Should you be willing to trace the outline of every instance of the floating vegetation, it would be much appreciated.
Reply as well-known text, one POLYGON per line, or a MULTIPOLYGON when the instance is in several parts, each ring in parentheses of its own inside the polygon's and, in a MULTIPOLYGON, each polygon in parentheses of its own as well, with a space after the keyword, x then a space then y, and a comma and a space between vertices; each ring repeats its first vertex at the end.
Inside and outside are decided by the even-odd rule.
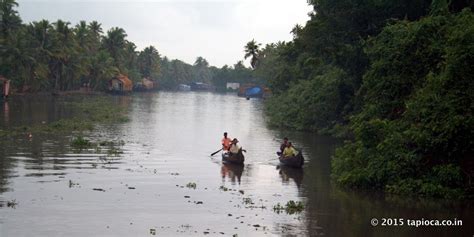
POLYGON ((101 154, 103 150, 104 149, 105 149, 108 156, 118 156, 123 153, 123 152, 119 146, 122 146, 126 143, 122 140, 118 141, 105 141, 93 142, 90 140, 80 135, 72 139, 71 143, 71 147, 81 150, 84 149, 94 149, 96 154, 101 154), (106 149, 102 147, 107 146, 106 149))
POLYGON ((288 214, 292 214, 299 213, 302 211, 303 211, 304 207, 303 203, 299 201, 296 202, 292 200, 289 200, 285 206, 283 206, 279 203, 273 207, 274 212, 278 213, 278 214, 284 211, 288 214))
MULTIPOLYGON (((116 104, 106 96, 100 97, 89 97, 75 98, 75 101, 71 102, 66 101, 62 102, 73 112, 73 117, 60 119, 51 123, 44 122, 30 126, 23 126, 13 127, 8 130, 0 130, 0 137, 25 136, 30 139, 37 134, 48 134, 87 131, 93 130, 96 124, 100 123, 104 124, 111 123, 121 123, 129 121, 124 108, 116 104)), ((69 100, 71 97, 67 97, 69 100)))
POLYGON ((71 180, 69 180, 69 188, 71 188, 75 186, 78 186, 79 184, 80 183, 76 183, 71 180))
POLYGON ((223 191, 228 191, 229 189, 228 188, 224 186, 220 186, 219 189, 223 191))
POLYGON ((112 146, 107 150, 107 154, 110 156, 120 156, 118 155, 123 154, 123 151, 120 149, 114 146, 112 146))
POLYGON ((248 198, 243 198, 243 203, 246 205, 253 205, 254 203, 252 199, 247 197, 248 198))
POLYGON ((18 201, 17 203, 16 199, 14 199, 10 201, 7 201, 7 207, 16 208, 17 204, 18 206, 18 201))
POLYGON ((94 144, 90 141, 81 136, 78 136, 71 141, 71 145, 72 147, 81 149, 88 148, 92 147, 94 144))
POLYGON ((196 183, 192 182, 190 182, 185 186, 188 188, 196 189, 197 186, 196 183))

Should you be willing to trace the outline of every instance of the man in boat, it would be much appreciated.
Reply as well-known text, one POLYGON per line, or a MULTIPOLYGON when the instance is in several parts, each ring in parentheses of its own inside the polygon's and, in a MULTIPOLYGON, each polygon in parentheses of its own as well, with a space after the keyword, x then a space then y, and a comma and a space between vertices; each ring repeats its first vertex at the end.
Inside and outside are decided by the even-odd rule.
POLYGON ((234 138, 231 143, 229 151, 233 154, 237 154, 242 149, 242 151, 246 151, 244 150, 237 144, 239 142, 237 138, 234 138))
POLYGON ((281 151, 277 152, 277 156, 278 155, 280 156, 283 152, 287 146, 288 144, 288 138, 286 137, 284 137, 282 144, 280 146, 280 150, 281 151))
POLYGON ((228 151, 230 148, 232 141, 228 136, 227 138, 227 132, 224 132, 224 136, 221 141, 222 145, 224 151, 228 151))
POLYGON ((293 147, 291 142, 289 142, 283 152, 283 157, 286 158, 292 157, 297 155, 298 153, 298 151, 293 147))

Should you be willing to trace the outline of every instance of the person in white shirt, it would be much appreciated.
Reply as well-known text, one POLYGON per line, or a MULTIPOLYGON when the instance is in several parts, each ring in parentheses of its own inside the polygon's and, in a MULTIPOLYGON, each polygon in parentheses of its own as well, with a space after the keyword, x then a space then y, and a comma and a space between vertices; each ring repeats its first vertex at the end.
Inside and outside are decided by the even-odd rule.
POLYGON ((237 138, 234 138, 232 141, 229 151, 233 154, 235 154, 240 153, 238 152, 242 149, 237 143, 239 142, 237 138))

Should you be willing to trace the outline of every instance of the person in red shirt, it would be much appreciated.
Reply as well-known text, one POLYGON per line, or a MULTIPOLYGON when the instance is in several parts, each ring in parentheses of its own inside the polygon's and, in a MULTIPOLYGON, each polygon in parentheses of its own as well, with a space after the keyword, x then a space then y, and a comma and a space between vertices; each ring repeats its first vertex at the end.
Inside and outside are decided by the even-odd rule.
POLYGON ((230 147, 232 140, 228 137, 227 136, 227 132, 224 132, 224 137, 223 137, 221 142, 223 147, 223 150, 227 151, 231 148, 230 147))

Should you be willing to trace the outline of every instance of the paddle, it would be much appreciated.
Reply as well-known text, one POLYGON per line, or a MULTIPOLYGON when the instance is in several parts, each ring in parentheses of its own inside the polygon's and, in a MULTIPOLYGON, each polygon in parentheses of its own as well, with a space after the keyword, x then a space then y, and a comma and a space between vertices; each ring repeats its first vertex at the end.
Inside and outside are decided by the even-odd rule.
POLYGON ((217 151, 211 154, 210 156, 212 156, 221 151, 223 148, 222 148, 217 151))

